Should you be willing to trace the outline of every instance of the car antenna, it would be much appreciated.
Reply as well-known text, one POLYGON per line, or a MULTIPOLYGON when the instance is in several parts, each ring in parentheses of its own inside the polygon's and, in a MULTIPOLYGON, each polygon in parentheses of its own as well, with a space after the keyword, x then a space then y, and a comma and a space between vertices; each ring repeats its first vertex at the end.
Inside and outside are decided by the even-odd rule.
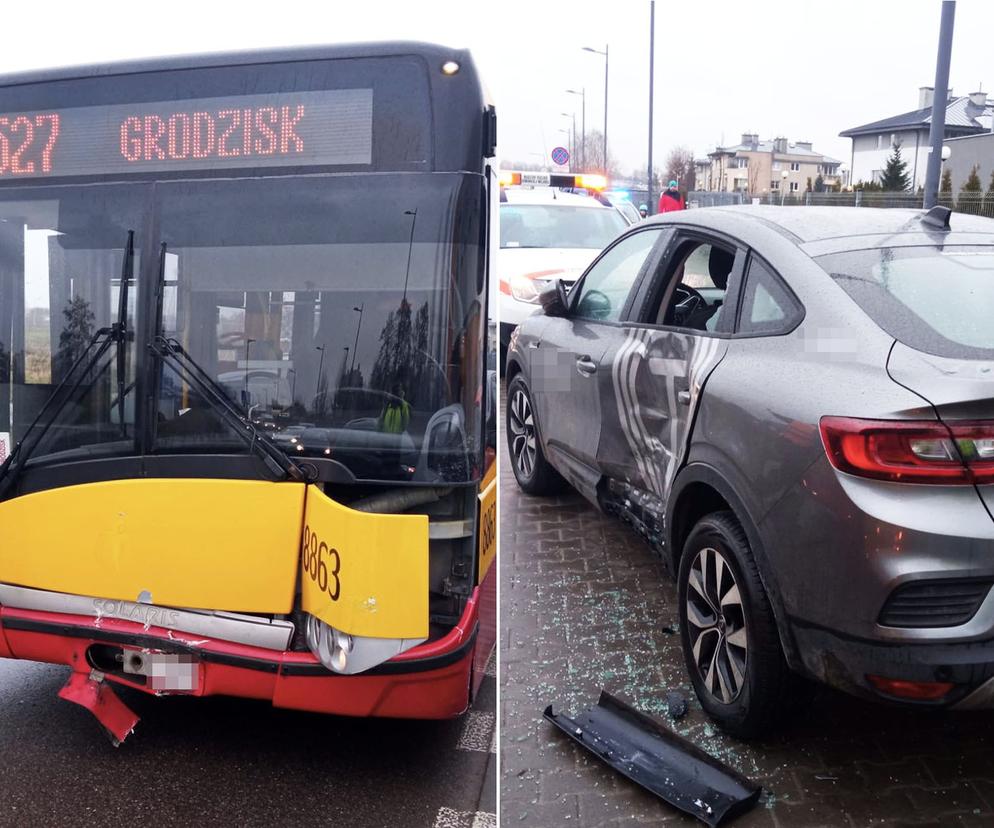
POLYGON ((922 223, 943 231, 948 231, 951 229, 950 224, 951 209, 945 206, 937 205, 927 211, 921 218, 922 223))

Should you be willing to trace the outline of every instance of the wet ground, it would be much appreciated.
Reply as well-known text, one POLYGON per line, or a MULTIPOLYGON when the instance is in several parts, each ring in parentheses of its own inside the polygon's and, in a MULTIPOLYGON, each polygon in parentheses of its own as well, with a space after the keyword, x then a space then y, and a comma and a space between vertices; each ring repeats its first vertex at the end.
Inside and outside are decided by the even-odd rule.
POLYGON ((463 718, 441 722, 422 722, 348 719, 274 709, 261 702, 221 698, 152 697, 124 689, 119 695, 142 717, 136 730, 121 747, 114 749, 88 711, 55 697, 69 674, 66 668, 0 659, 0 826, 285 826, 435 826, 439 828, 487 828, 496 824, 496 770, 492 751, 496 688, 494 676, 486 677, 474 708, 463 718))
POLYGON ((575 493, 549 499, 524 496, 516 487, 505 450, 501 477, 501 826, 698 825, 594 759, 541 718, 546 704, 573 714, 595 703, 602 687, 646 712, 665 718, 666 691, 681 690, 690 698, 690 713, 670 726, 699 746, 764 786, 764 796, 757 808, 734 824, 745 826, 988 826, 994 823, 994 713, 925 713, 861 702, 826 689, 818 691, 806 712, 778 737, 748 745, 722 735, 708 722, 693 694, 684 669, 678 634, 675 589, 646 545, 621 524, 599 514, 575 493))

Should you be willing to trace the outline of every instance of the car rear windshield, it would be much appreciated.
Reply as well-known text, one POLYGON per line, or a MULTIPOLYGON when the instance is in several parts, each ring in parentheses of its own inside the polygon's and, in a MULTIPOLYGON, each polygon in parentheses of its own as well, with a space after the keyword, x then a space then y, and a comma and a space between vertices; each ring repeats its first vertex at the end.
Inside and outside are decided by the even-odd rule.
POLYGON ((500 248, 577 248, 602 249, 628 224, 617 210, 607 207, 597 207, 533 204, 529 205, 503 204, 500 213, 500 248))
POLYGON ((847 252, 823 256, 815 259, 865 312, 886 332, 904 344, 921 351, 944 357, 990 359, 994 354, 994 246, 890 247, 847 252))

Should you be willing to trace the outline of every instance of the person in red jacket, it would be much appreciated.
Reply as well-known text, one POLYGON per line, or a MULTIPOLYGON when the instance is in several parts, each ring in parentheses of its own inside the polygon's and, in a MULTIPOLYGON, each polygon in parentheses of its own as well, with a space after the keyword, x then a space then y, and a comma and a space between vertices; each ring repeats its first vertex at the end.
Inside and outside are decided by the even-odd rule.
POLYGON ((678 189, 678 184, 676 180, 671 180, 668 185, 667 189, 661 194, 658 207, 658 212, 661 213, 685 209, 685 205, 684 200, 678 189))

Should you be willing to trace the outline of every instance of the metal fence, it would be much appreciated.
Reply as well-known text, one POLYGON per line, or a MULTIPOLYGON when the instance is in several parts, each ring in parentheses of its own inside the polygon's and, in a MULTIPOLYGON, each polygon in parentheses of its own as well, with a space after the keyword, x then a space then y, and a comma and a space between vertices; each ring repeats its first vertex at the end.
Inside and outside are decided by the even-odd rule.
MULTIPOLYGON (((853 192, 831 192, 819 193, 813 192, 780 194, 775 192, 767 193, 757 199, 749 198, 745 203, 753 203, 757 200, 762 204, 790 206, 834 206, 921 209, 923 198, 921 194, 906 192, 855 191, 853 192)), ((940 193, 938 203, 955 211, 994 218, 994 191, 985 193, 961 193, 955 197, 950 193, 940 193)))
POLYGON ((718 206, 722 206, 749 203, 745 194, 737 192, 705 191, 689 191, 686 201, 688 208, 692 208, 718 206))

